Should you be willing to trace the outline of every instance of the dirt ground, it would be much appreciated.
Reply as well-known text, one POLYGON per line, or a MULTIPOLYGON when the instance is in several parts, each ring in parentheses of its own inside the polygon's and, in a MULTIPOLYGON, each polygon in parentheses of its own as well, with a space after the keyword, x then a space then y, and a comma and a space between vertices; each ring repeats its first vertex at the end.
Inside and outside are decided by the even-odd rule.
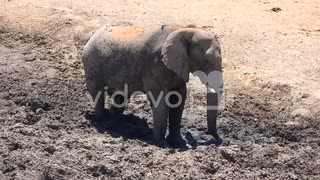
MULTIPOLYGON (((42 179, 46 180, 67 179, 320 179, 320 173, 320 45, 320 2, 316 0, 277 1, 273 0, 220 1, 210 0, 165 0, 161 1, 143 0, 100 0, 93 3, 88 0, 42 0, 38 1, 26 0, 0 0, 0 7, 0 179, 42 179), (183 117, 182 132, 188 143, 188 148, 180 149, 160 148, 151 144, 151 111, 144 96, 139 97, 136 101, 145 103, 139 106, 129 104, 124 117, 115 121, 99 123, 92 120, 92 106, 86 91, 82 65, 80 58, 83 46, 92 33, 104 24, 123 24, 139 26, 156 26, 169 23, 188 24, 210 27, 219 37, 223 52, 225 84, 225 108, 220 112, 219 125, 219 132, 223 139, 223 144, 218 146, 211 144, 201 143, 209 138, 204 133, 206 129, 206 113, 204 109, 196 109, 197 105, 205 105, 205 95, 196 95, 194 104, 187 103, 183 117)), ((188 84, 190 94, 203 86, 194 77, 188 84)))

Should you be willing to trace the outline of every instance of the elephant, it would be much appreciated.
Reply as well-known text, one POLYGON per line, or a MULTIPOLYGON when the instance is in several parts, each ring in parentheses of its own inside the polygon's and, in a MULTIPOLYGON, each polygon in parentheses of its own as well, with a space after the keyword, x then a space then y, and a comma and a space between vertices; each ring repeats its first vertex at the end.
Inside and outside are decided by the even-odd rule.
MULTIPOLYGON (((160 26, 153 29, 131 26, 110 26, 106 25, 99 29, 89 40, 84 47, 82 58, 87 88, 95 103, 94 108, 94 114, 97 120, 103 120, 105 116, 105 96, 108 95, 112 96, 119 91, 123 91, 125 86, 127 86, 127 94, 131 95, 138 91, 147 94, 151 106, 153 122, 153 136, 155 143, 162 144, 166 143, 173 146, 185 145, 186 143, 182 137, 180 132, 181 122, 187 91, 186 84, 189 80, 189 74, 198 71, 200 71, 207 75, 214 71, 220 73, 222 78, 222 64, 221 49, 216 35, 201 27, 170 24, 160 26), (175 107, 169 107, 168 103, 173 104, 179 102, 175 107), (158 100, 156 105, 152 98, 158 100), (166 138, 167 125, 169 130, 166 138), (169 98, 164 98, 169 94, 169 98)), ((213 136, 215 139, 219 139, 216 125, 218 109, 207 109, 207 122, 208 128, 207 133, 213 136)), ((118 93, 114 98, 112 106, 110 109, 113 114, 120 115, 124 112, 127 99, 122 95, 118 93)), ((209 83, 204 82, 208 90, 207 102, 218 101, 215 96, 209 96, 209 92, 214 92, 219 95, 222 93, 223 81, 215 85, 215 82, 209 83)))

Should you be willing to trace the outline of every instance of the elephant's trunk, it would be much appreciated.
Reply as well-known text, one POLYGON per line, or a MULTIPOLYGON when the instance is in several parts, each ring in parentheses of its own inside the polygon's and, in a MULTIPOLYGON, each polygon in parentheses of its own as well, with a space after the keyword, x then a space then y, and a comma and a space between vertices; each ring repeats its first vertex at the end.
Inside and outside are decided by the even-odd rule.
POLYGON ((221 92, 214 89, 208 86, 207 87, 208 91, 207 92, 207 119, 208 129, 208 133, 212 135, 214 138, 219 139, 219 136, 217 132, 217 123, 218 109, 221 92))
POLYGON ((208 71, 211 73, 205 73, 202 71, 197 71, 193 73, 194 75, 199 77, 199 78, 203 84, 206 84, 207 88, 207 115, 208 133, 210 134, 217 139, 220 139, 218 134, 217 131, 217 120, 219 105, 223 90, 223 77, 221 69, 221 65, 219 65, 217 69, 219 70, 208 71))

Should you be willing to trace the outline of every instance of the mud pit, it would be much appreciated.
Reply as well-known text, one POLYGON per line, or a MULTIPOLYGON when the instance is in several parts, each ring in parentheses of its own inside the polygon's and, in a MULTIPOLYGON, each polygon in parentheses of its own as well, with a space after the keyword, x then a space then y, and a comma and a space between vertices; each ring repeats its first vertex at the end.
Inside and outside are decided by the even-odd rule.
MULTIPOLYGON (((183 119, 182 131, 189 144, 189 148, 184 149, 159 148, 151 144, 151 131, 152 125, 150 108, 143 96, 135 101, 145 103, 138 107, 130 103, 123 118, 99 124, 91 119, 91 103, 86 95, 85 83, 80 59, 82 47, 89 34, 102 24, 104 18, 91 16, 102 12, 81 10, 84 0, 79 4, 74 3, 71 12, 64 9, 66 5, 58 1, 44 1, 38 4, 29 4, 25 1, 23 7, 11 2, 7 3, 2 9, 17 9, 3 12, 0 17, 0 173, 0 179, 171 179, 213 179, 217 178, 234 179, 272 179, 276 178, 287 179, 318 179, 320 170, 320 123, 317 111, 305 110, 316 106, 319 100, 308 104, 310 96, 315 99, 311 91, 306 93, 293 84, 285 83, 278 79, 267 79, 264 71, 252 72, 244 68, 243 61, 236 62, 230 59, 237 56, 244 57, 236 50, 232 50, 230 45, 244 41, 222 31, 221 25, 215 28, 220 36, 226 59, 225 65, 225 95, 232 98, 221 112, 218 127, 224 141, 220 146, 200 144, 201 141, 208 138, 203 134, 206 129, 206 113, 204 109, 196 110, 187 103, 183 119), (21 21, 23 13, 28 14, 28 10, 36 13, 21 21), (296 104, 304 104, 301 108, 296 104)), ((206 95, 196 95, 194 105, 203 105, 206 95)), ((190 94, 200 85, 194 79, 188 84, 190 94)), ((115 20, 123 15, 115 14, 106 23, 127 23, 115 20)), ((135 24, 139 24, 139 18, 129 18, 135 24)), ((262 52, 252 50, 252 58, 262 52)), ((315 38, 319 35, 308 32, 311 37, 315 38)), ((306 38, 307 43, 313 43, 312 38, 306 38)), ((149 5, 139 1, 145 9, 149 5)), ((318 58, 320 54, 307 54, 318 58)), ((260 65, 267 69, 268 63, 260 65)), ((154 21, 151 16, 147 23, 154 21)), ((181 22, 188 22, 182 17, 181 22)), ((118 8, 124 6, 122 1, 118 8)), ((273 36, 272 31, 267 36, 273 36)), ((319 84, 314 84, 315 90, 319 84)), ((150 9, 146 9, 147 16, 150 9)), ((171 22, 169 16, 166 21, 171 22)), ((256 38, 256 34, 251 37, 256 38)))

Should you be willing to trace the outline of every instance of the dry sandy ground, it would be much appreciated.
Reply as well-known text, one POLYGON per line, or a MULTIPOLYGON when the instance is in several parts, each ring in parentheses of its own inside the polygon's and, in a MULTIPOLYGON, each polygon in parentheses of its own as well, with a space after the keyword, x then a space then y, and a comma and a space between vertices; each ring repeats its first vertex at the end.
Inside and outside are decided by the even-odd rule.
MULTIPOLYGON (((320 0, 275 1, 271 0, 222 1, 206 0, 165 0, 161 1, 141 0, 102 0, 93 2, 86 0, 40 0, 35 2, 31 0, 0 0, 0 167, 0 179, 240 179, 320 179, 320 123, 319 119, 320 91, 320 0), (96 29, 105 24, 122 24, 142 26, 156 26, 169 23, 190 24, 210 27, 219 37, 223 50, 226 98, 232 99, 226 102, 219 119, 219 132, 225 141, 221 146, 207 144, 199 145, 205 137, 205 111, 187 104, 183 120, 183 134, 188 141, 189 148, 179 149, 159 148, 151 144, 151 112, 144 97, 137 99, 145 104, 139 107, 129 104, 125 116, 115 121, 100 123, 91 120, 92 107, 87 96, 80 57, 84 43, 96 29), (275 7, 280 7, 280 12, 271 11, 275 7)), ((189 84, 189 94, 202 87, 195 78, 189 84)), ((197 95, 195 105, 203 105, 205 101, 204 95, 197 95)))

